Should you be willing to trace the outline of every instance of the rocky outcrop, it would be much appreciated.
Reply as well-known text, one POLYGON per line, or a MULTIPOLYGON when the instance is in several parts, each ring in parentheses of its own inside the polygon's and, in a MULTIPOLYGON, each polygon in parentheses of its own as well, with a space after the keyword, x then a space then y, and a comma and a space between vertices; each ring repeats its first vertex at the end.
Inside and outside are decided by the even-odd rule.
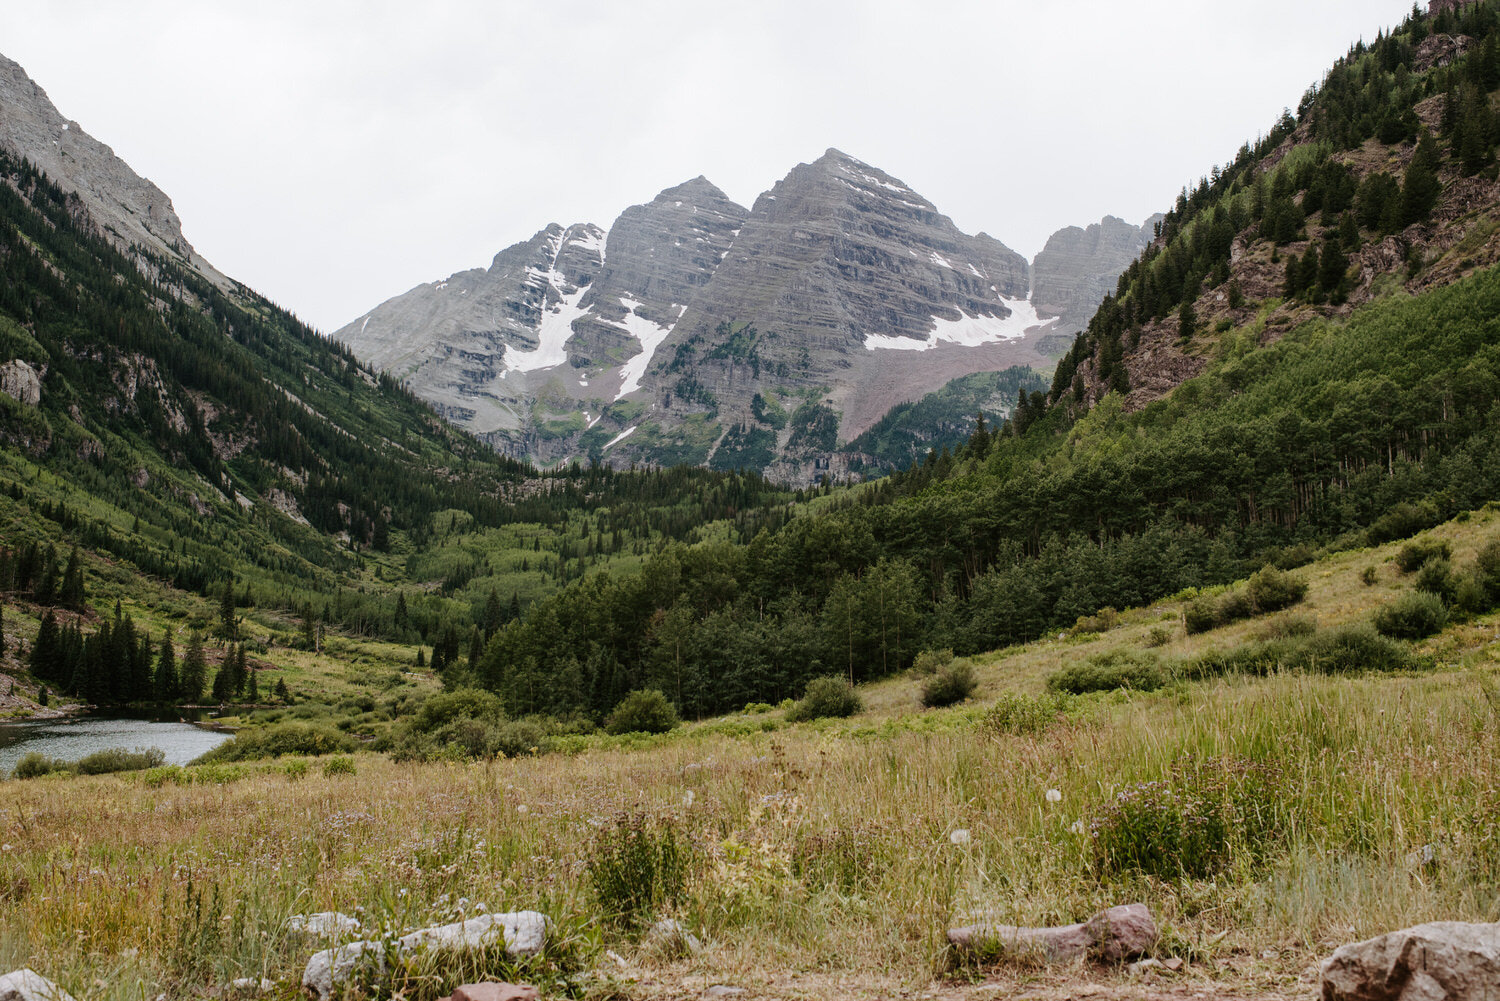
POLYGON ((42 386, 40 376, 30 364, 20 359, 14 359, 0 366, 0 391, 25 405, 35 407, 40 403, 42 386))
POLYGON ((317 1001, 326 1001, 342 986, 361 977, 378 978, 385 975, 387 955, 403 960, 434 953, 460 953, 502 946, 510 957, 536 956, 543 949, 550 923, 544 915, 532 910, 512 913, 480 916, 466 921, 420 929, 391 942, 356 941, 318 952, 309 959, 302 978, 303 989, 317 1001))
POLYGON ((76 123, 63 118, 46 94, 18 64, 0 55, 0 145, 45 171, 53 182, 76 195, 90 219, 106 237, 125 251, 134 246, 181 260, 226 290, 233 284, 196 253, 183 234, 181 224, 169 197, 150 181, 139 176, 107 146, 83 131, 76 123))
POLYGON ((1054 333, 1073 334, 1084 329, 1105 297, 1115 292, 1119 276, 1154 238, 1156 225, 1162 217, 1157 215, 1138 227, 1110 215, 1086 228, 1068 227, 1053 234, 1034 263, 1031 299, 1039 312, 1061 318, 1054 333))
POLYGON ((1500 924, 1474 924, 1458 922, 1440 922, 1425 924, 1340 947, 1321 967, 1322 1001, 1491 1001, 1500 995, 1500 924))
POLYGON ((71 995, 55 983, 29 969, 22 968, 0 977, 0 1001, 74 1001, 71 995))
POLYGON ((1054 962, 1063 962, 1086 957, 1108 963, 1119 963, 1145 953, 1155 945, 1159 931, 1148 908, 1140 903, 1109 908, 1083 923, 1053 927, 1030 927, 982 923, 949 931, 949 941, 960 951, 993 956, 1035 957, 1054 962))

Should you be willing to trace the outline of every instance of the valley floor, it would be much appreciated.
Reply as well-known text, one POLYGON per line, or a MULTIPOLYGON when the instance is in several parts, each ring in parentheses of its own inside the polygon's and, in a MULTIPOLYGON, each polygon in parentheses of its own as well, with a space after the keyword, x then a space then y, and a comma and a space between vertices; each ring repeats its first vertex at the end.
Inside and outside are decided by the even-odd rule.
MULTIPOLYGON (((1284 620, 1253 620, 1187 637, 1182 600, 1124 613, 1100 633, 1081 632, 974 659, 981 686, 973 701, 948 710, 919 710, 919 676, 869 686, 862 715, 791 727, 777 710, 708 720, 659 737, 585 738, 567 754, 472 762, 398 764, 378 755, 165 768, 122 776, 44 778, 0 783, 0 969, 29 965, 90 1000, 202 997, 240 977, 267 977, 291 1001, 312 946, 287 933, 290 915, 336 909, 359 917, 369 934, 400 931, 488 911, 540 909, 556 922, 548 953, 537 961, 487 972, 540 983, 547 995, 610 998, 700 997, 716 984, 744 988, 750 998, 1114 999, 1309 998, 1317 994, 1316 964, 1339 944, 1432 919, 1500 919, 1500 703, 1500 616, 1474 618, 1416 646, 1425 668, 1393 674, 1233 676, 1142 691, 1063 696, 1046 690, 1050 673, 1108 651, 1150 651, 1177 662, 1254 639, 1284 620), (1148 903, 1164 933, 1155 954, 1188 962, 1177 976, 1089 967, 965 966, 947 951, 946 929, 985 914, 1008 923, 1058 925, 1131 900, 1148 903), (695 956, 673 959, 638 934, 662 914, 676 917, 705 944, 695 956)), ((1361 619, 1409 588, 1388 547, 1336 555, 1294 572, 1311 590, 1295 613, 1321 631, 1361 619)), ((1500 517, 1490 511, 1428 533, 1451 544, 1455 567, 1500 535, 1500 517)), ((390 990, 413 1001, 429 1001, 476 971, 458 966, 413 970, 390 990)))

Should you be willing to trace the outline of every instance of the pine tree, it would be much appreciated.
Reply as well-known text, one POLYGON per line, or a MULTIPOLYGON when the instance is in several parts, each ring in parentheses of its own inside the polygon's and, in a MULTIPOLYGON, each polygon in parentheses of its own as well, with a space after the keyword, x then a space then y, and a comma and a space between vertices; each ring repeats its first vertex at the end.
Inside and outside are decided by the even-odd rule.
POLYGON ((471 632, 468 653, 468 664, 471 671, 477 668, 483 653, 484 643, 482 633, 476 625, 471 632))
POLYGON ((38 604, 47 607, 54 606, 57 597, 58 583, 57 557, 55 547, 49 544, 42 559, 40 572, 37 584, 34 590, 34 597, 38 604))
POLYGON ((76 611, 82 611, 85 603, 85 590, 78 549, 75 545, 70 553, 63 576, 59 598, 60 602, 64 607, 76 611))
POLYGON ((496 589, 492 587, 489 592, 486 602, 483 623, 484 634, 487 638, 494 635, 504 622, 504 612, 496 589))
POLYGON ((206 681, 207 667, 201 635, 194 631, 191 635, 183 661, 179 681, 180 696, 186 705, 198 704, 202 700, 206 681))
POLYGON ((153 685, 156 702, 168 705, 179 698, 179 683, 175 660, 175 651, 172 643, 170 631, 164 634, 158 657, 153 685))
POLYGON ((43 618, 31 651, 29 666, 31 673, 38 678, 61 683, 67 680, 61 676, 62 660, 62 652, 58 624, 53 610, 48 609, 43 618))
POLYGON ((1179 310, 1179 339, 1185 342, 1192 339, 1197 329, 1197 318, 1195 309, 1192 301, 1184 301, 1179 310))
POLYGON ((258 682, 258 672, 255 668, 247 666, 247 687, 246 698, 249 703, 254 704, 258 704, 260 700, 260 696, 258 682))
POLYGON ((232 579, 225 583, 221 598, 219 616, 222 635, 227 641, 237 638, 238 631, 235 598, 232 579))
POLYGON ((1402 192, 1402 227, 1427 220, 1441 195, 1442 186, 1437 174, 1438 162, 1435 144, 1430 134, 1424 130, 1405 175, 1402 192))
POLYGON ((283 704, 291 704, 292 698, 290 693, 286 685, 284 678, 278 678, 273 690, 273 694, 276 699, 283 704))
POLYGON ((1323 294, 1336 304, 1342 303, 1346 294, 1345 281, 1348 268, 1348 260, 1342 251, 1340 243, 1336 236, 1330 234, 1324 241, 1319 267, 1317 282, 1323 294))

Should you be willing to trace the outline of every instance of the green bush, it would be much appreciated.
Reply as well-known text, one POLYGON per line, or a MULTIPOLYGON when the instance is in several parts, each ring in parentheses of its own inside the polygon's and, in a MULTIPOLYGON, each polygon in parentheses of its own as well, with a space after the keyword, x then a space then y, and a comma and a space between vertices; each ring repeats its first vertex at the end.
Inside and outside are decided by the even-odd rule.
POLYGON ((1050 676, 1047 683, 1049 690, 1074 694, 1121 689, 1151 691, 1166 685, 1168 678, 1157 656, 1126 650, 1117 650, 1095 656, 1082 663, 1068 666, 1050 676))
MULTIPOLYGON (((1438 523, 1441 517, 1435 505, 1428 500, 1415 505, 1407 503, 1398 504, 1372 524, 1366 532, 1370 544, 1377 545, 1411 536, 1438 523)), ((1420 566, 1425 559, 1417 562, 1413 569, 1420 566)))
POLYGON ((485 719, 502 720, 505 716, 503 705, 499 697, 490 692, 474 689, 458 689, 453 691, 436 694, 425 700, 408 725, 411 730, 420 733, 431 733, 459 719, 485 719))
POLYGON ((160 748, 138 749, 131 751, 120 749, 106 749, 88 755, 76 762, 76 768, 79 773, 86 775, 93 775, 133 771, 140 771, 163 766, 165 756, 160 748))
POLYGON ((1307 642, 1305 667, 1327 673, 1349 673, 1363 671, 1394 671, 1415 669, 1420 663, 1406 646, 1392 639, 1378 635, 1370 627, 1350 626, 1318 635, 1307 642))
POLYGON ((613 826, 601 831, 584 861, 587 881, 606 921, 628 930, 638 929, 667 906, 675 904, 683 898, 693 859, 689 842, 672 821, 637 813, 618 816, 613 826))
POLYGON ((1003 694, 979 722, 980 728, 994 735, 1030 735, 1042 732, 1067 719, 1073 707, 1074 698, 1066 693, 1050 692, 1037 696, 1018 694, 1003 694))
POLYGON ((342 775, 355 775, 357 770, 353 759, 345 755, 339 755, 329 759, 324 765, 323 769, 324 775, 330 777, 342 775))
POLYGON ((28 753, 21 758, 14 767, 12 776, 17 779, 29 779, 39 777, 54 772, 68 770, 66 763, 54 760, 39 752, 35 751, 28 753))
POLYGON ((830 717, 849 717, 861 711, 863 707, 862 700, 846 680, 838 677, 824 677, 811 680, 807 685, 803 697, 788 711, 786 719, 790 722, 801 722, 830 717))
POLYGON ((1457 582, 1454 576, 1450 562, 1444 558, 1434 557, 1423 564, 1417 575, 1414 585, 1417 590, 1435 595, 1447 602, 1453 599, 1457 582))
POLYGON ((1188 635, 1200 634, 1216 628, 1219 624, 1217 603, 1213 598, 1201 597, 1188 604, 1184 612, 1185 629, 1188 635))
POLYGON ((1435 540, 1410 541, 1400 549, 1394 559, 1397 567, 1403 575, 1415 572, 1432 559, 1450 560, 1452 555, 1451 545, 1445 541, 1435 540))
POLYGON ((1259 632, 1260 639, 1266 640, 1291 639, 1307 637, 1317 633, 1317 622, 1312 616, 1288 614, 1274 618, 1266 622, 1259 632))
POLYGON ((1306 583, 1289 573, 1271 566, 1267 566, 1250 577, 1246 590, 1249 603, 1258 614, 1280 611, 1300 602, 1305 598, 1308 588, 1306 583))
POLYGON ((680 719, 672 704, 661 691, 653 689, 632 691, 616 706, 606 719, 605 728, 608 733, 615 735, 634 732, 655 733, 664 733, 679 725, 680 719))
POLYGON ((1373 618, 1374 629, 1382 636, 1410 640, 1421 639, 1441 631, 1447 623, 1448 613, 1443 601, 1438 595, 1427 591, 1417 591, 1404 594, 1394 602, 1377 610, 1373 618))
POLYGON ((298 722, 285 722, 260 729, 241 731, 232 739, 196 759, 196 763, 218 763, 280 757, 284 755, 309 756, 352 752, 358 745, 356 740, 326 725, 298 722))
POLYGON ((1112 607, 1104 607, 1093 616, 1081 616, 1076 619, 1073 629, 1074 633, 1101 634, 1109 631, 1117 626, 1120 618, 1117 610, 1112 607))
POLYGON ((1121 791, 1089 828, 1096 872, 1105 877, 1142 873, 1164 879, 1204 879, 1223 869, 1238 854, 1253 862, 1268 859, 1283 836, 1284 826, 1278 822, 1274 806, 1285 792, 1276 769, 1247 760, 1218 758, 1202 762, 1178 762, 1167 779, 1130 785, 1121 791))
POLYGON ((931 708, 951 706, 969 698, 978 687, 978 680, 971 664, 964 659, 947 664, 922 685, 921 702, 924 707, 931 708))
POLYGON ((952 648, 932 651, 923 651, 917 654, 913 664, 913 671, 920 675, 931 675, 954 660, 954 653, 952 648))

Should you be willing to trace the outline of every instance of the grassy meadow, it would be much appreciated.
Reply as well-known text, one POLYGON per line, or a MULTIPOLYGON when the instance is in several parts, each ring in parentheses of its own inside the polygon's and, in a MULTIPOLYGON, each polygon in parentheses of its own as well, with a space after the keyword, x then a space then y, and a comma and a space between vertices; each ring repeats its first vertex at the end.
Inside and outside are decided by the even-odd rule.
MULTIPOLYGON (((1420 669, 1380 674, 1269 673, 1081 695, 1050 691, 1046 680, 1060 669, 1107 650, 1149 651, 1170 666, 1274 632, 1275 618, 1259 617, 1189 636, 1181 625, 1191 594, 1079 631, 973 659, 980 686, 974 698, 951 709, 922 710, 915 674, 865 687, 862 714, 791 726, 778 708, 686 725, 664 736, 570 737, 563 753, 467 763, 398 764, 376 754, 159 769, 122 775, 0 782, 0 969, 29 965, 86 999, 201 997, 239 977, 267 977, 290 1000, 312 946, 287 933, 288 916, 337 908, 393 934, 485 910, 541 909, 557 923, 543 958, 489 972, 539 981, 552 997, 693 997, 709 984, 738 984, 763 997, 874 997, 903 990, 944 992, 997 974, 949 954, 945 929, 983 916, 1014 923, 1070 923, 1118 902, 1148 902, 1165 931, 1157 955, 1187 958, 1186 979, 1255 992, 1313 992, 1297 979, 1337 944, 1430 919, 1500 920, 1500 616, 1473 617, 1415 645, 1420 669), (705 944, 697 955, 675 955, 641 933, 662 915, 676 917, 705 944)), ((1309 593, 1291 612, 1323 631, 1361 620, 1413 586, 1395 565, 1399 544, 1335 555, 1294 571, 1309 593)), ((428 1000, 478 972, 472 965, 407 968, 376 994, 428 1000)), ((1457 567, 1500 535, 1500 517, 1489 511, 1423 535, 1449 543, 1457 567)), ((997 973, 1023 986, 1040 972, 1011 966, 997 973)), ((1089 971, 1087 977, 1128 988, 1125 973, 1089 971)))

